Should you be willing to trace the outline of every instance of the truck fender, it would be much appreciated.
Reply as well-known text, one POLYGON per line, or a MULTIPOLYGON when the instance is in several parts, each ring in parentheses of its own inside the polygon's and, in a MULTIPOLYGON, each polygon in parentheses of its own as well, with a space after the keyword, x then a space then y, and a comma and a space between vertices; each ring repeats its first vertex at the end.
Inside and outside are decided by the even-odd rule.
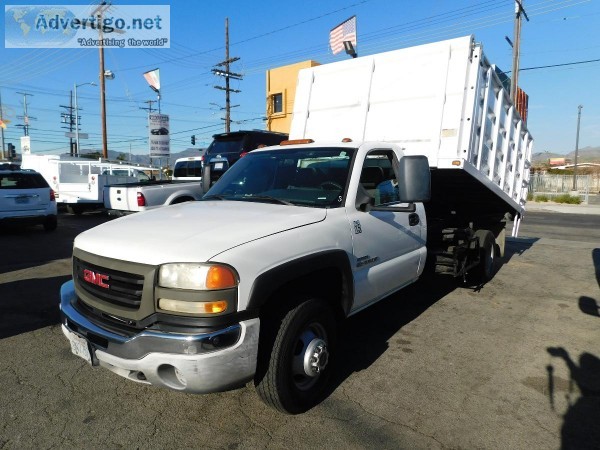
POLYGON ((180 195, 178 194, 176 198, 172 198, 171 196, 167 202, 165 202, 165 205, 168 205, 177 204, 189 201, 196 200, 193 196, 185 194, 184 195, 180 195))
MULTIPOLYGON (((319 271, 330 269, 336 270, 341 276, 340 297, 342 310, 346 317, 351 309, 354 297, 353 277, 350 263, 347 253, 343 250, 329 250, 301 257, 283 264, 259 275, 255 280, 250 290, 248 310, 258 310, 270 299, 273 293, 285 286, 319 271)), ((326 286, 320 284, 315 286, 314 290, 325 290, 326 286)))
POLYGON ((194 193, 194 192, 187 190, 179 191, 170 195, 165 202, 164 205, 176 204, 188 201, 195 200, 199 200, 202 196, 194 193))

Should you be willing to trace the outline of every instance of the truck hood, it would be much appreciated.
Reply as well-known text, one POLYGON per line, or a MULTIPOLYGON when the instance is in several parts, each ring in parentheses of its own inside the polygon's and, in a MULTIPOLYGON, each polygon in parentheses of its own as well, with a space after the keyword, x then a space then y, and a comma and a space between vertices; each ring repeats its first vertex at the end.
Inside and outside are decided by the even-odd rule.
POLYGON ((150 211, 137 213, 104 223, 78 235, 74 243, 75 247, 90 253, 120 260, 156 265, 171 262, 196 262, 207 261, 216 255, 231 248, 269 235, 304 226, 324 220, 327 213, 326 209, 236 201, 198 201, 163 207, 150 211))

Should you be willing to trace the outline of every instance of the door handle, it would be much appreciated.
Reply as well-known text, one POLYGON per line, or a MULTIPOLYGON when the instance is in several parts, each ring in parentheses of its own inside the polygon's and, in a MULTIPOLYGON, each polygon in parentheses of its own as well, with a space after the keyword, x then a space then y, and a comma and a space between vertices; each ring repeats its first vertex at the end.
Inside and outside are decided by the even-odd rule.
POLYGON ((420 223, 420 219, 419 215, 415 213, 411 213, 409 216, 409 225, 411 226, 415 226, 419 224, 420 223))

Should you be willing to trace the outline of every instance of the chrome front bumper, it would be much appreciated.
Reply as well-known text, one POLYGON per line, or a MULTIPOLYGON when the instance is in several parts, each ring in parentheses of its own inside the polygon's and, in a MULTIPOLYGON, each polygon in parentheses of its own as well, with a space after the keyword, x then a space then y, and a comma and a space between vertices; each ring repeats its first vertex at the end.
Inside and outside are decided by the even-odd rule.
POLYGON ((238 387, 253 378, 256 368, 259 331, 260 323, 258 318, 247 320, 214 332, 194 334, 184 333, 173 333, 145 330, 132 337, 126 337, 97 326, 76 310, 72 305, 76 298, 73 282, 69 281, 61 286, 61 307, 62 331, 68 339, 73 334, 85 339, 89 346, 93 361, 117 374, 134 381, 191 393, 200 394, 221 391, 238 387), (230 346, 218 347, 218 342, 231 342, 230 346))

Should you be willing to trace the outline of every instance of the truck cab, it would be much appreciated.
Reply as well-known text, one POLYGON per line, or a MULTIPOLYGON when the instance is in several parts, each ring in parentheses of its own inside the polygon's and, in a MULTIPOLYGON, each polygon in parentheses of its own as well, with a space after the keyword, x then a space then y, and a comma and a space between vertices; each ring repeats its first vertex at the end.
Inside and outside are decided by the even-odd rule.
POLYGON ((260 149, 243 158, 223 175, 201 201, 169 207, 107 223, 79 235, 74 244, 74 281, 63 286, 61 304, 64 332, 80 356, 132 380, 193 393, 207 393, 235 387, 255 378, 259 395, 282 411, 299 412, 313 403, 327 381, 329 357, 335 359, 335 318, 347 317, 418 279, 426 259, 426 222, 423 203, 429 192, 429 167, 424 156, 404 156, 398 145, 379 143, 318 143, 305 142, 260 149), (316 308, 320 315, 307 325, 300 316, 288 319, 291 327, 280 328, 281 318, 297 308, 316 308), (178 231, 173 243, 157 253, 148 244, 159 236, 168 236, 176 220, 178 231), (273 355, 274 332, 288 343, 273 355), (261 376, 273 363, 281 381, 261 376), (275 362, 281 357, 293 359, 293 372, 275 362), (303 348, 299 354, 287 354, 290 343, 296 342, 303 348), (189 275, 193 273, 212 275, 204 281, 189 275), (201 219, 203 239, 195 239, 201 219), (235 370, 225 361, 236 361, 235 370), (244 226, 240 228, 238 218, 244 217, 244 226), (164 345, 153 346, 164 339, 164 345))

